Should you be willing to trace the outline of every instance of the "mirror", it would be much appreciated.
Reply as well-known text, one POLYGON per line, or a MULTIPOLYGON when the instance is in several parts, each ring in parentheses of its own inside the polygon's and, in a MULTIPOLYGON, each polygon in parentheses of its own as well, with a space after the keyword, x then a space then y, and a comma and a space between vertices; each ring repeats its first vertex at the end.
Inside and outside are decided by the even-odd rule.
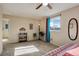
POLYGON ((78 35, 78 24, 77 19, 73 18, 72 17, 69 21, 68 26, 68 35, 70 40, 76 40, 78 35))

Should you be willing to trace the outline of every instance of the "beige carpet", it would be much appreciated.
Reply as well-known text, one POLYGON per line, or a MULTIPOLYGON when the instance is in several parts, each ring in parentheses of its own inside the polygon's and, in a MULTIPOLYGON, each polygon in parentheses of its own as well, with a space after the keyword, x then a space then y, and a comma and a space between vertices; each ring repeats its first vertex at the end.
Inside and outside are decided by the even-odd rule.
POLYGON ((18 43, 10 44, 6 44, 4 45, 4 49, 2 55, 3 56, 42 56, 43 55, 49 51, 54 49, 58 47, 57 46, 50 44, 46 42, 41 41, 37 40, 39 41, 34 41, 26 42, 18 43))

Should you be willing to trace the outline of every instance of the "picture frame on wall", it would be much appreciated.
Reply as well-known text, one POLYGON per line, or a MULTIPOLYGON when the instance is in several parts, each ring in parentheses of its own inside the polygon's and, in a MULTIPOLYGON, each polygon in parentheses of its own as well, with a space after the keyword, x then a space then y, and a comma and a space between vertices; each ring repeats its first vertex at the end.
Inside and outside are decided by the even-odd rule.
POLYGON ((29 24, 30 30, 33 30, 33 24, 29 24))
POLYGON ((5 29, 8 29, 8 24, 5 24, 5 29))

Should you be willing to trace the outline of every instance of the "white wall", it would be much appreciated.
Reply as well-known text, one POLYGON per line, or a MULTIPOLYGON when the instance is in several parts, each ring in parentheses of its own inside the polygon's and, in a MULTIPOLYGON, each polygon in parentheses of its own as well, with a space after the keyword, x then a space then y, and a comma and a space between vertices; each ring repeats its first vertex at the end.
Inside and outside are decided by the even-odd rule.
POLYGON ((37 33, 38 35, 38 27, 39 21, 37 20, 26 18, 19 17, 11 16, 6 17, 10 20, 9 22, 10 26, 9 24, 10 28, 9 33, 9 42, 12 43, 18 42, 18 36, 19 30, 21 27, 25 27, 26 29, 27 35, 27 39, 28 41, 33 40, 33 33, 37 33), (30 30, 29 28, 29 24, 33 24, 33 30, 30 30))
MULTIPOLYGON (((46 18, 44 18, 40 20, 40 31, 42 31, 46 34, 46 22, 46 18)), ((45 41, 46 37, 46 35, 45 35, 44 34, 44 39, 41 39, 45 41)))
POLYGON ((42 31, 46 32, 46 18, 44 18, 40 20, 40 31, 42 31))
MULTIPOLYGON (((0 8, 0 55, 2 51, 3 46, 2 46, 2 12, 0 8)), ((0 7, 1 8, 1 7, 0 7)))
MULTIPOLYGON (((69 43, 69 42, 79 42, 79 35, 78 36, 77 40, 73 41, 70 40, 68 36, 68 23, 71 18, 76 18, 78 22, 78 25, 79 25, 79 7, 77 7, 61 12, 61 21, 60 22, 61 22, 61 29, 60 32, 51 32, 51 38, 52 38, 51 43, 55 44, 56 45, 60 46, 61 45, 65 44, 65 43, 69 43)), ((78 26, 78 30, 79 30, 79 26, 78 26)), ((78 32, 79 32, 79 31, 78 32)), ((79 33, 78 34, 79 34, 79 33)))

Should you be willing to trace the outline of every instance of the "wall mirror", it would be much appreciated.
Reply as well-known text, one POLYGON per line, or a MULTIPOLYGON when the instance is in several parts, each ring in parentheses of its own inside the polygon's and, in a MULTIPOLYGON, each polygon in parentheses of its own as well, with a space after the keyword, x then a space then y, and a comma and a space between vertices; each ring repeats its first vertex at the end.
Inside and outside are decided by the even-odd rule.
POLYGON ((78 22, 76 18, 72 18, 69 20, 68 27, 68 33, 69 39, 74 41, 75 40, 77 39, 78 33, 78 22))

